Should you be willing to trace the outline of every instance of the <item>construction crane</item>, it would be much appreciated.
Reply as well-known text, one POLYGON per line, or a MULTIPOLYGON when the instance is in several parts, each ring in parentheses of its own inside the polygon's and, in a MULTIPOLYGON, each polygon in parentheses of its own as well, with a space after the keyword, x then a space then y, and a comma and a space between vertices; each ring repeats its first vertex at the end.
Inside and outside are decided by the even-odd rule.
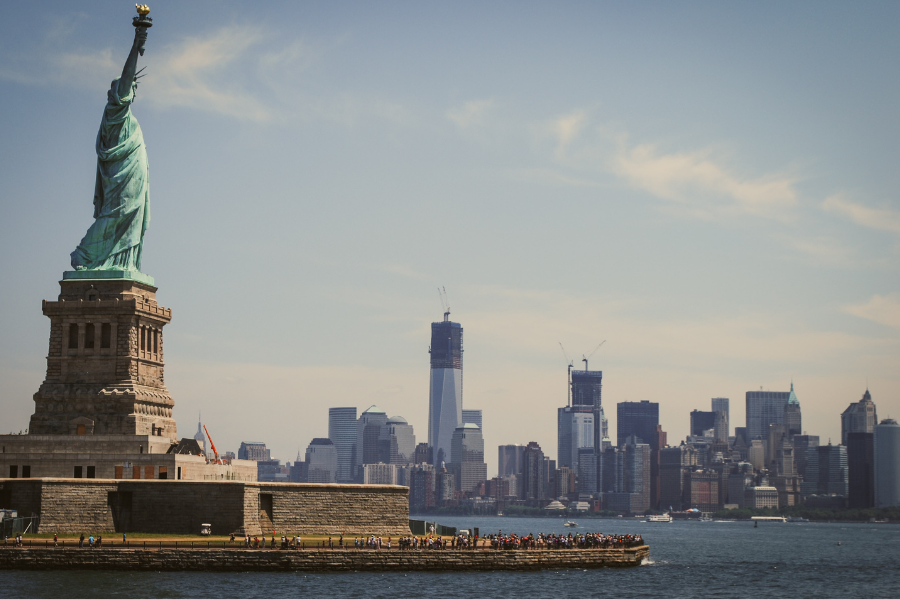
POLYGON ((438 292, 442 307, 444 311, 444 320, 445 322, 449 321, 450 307, 447 298, 446 291, 444 287, 438 287, 438 292))
POLYGON ((568 368, 567 379, 567 406, 571 406, 571 372, 574 364, 568 355, 563 346, 561 342, 559 342, 560 347, 566 359, 568 368))
POLYGON ((215 464, 222 464, 218 454, 216 448, 206 427, 204 423, 203 428, 210 442, 211 448, 214 453, 215 457, 215 464))
POLYGON ((604 344, 606 340, 603 340, 599 345, 592 350, 590 354, 586 356, 584 354, 582 360, 585 364, 585 371, 588 371, 588 361, 599 348, 604 344))

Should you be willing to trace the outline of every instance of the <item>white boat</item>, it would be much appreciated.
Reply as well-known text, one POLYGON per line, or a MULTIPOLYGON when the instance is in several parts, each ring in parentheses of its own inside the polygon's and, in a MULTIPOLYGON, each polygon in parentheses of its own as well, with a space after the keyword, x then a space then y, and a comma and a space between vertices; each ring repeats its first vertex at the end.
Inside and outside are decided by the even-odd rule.
POLYGON ((566 527, 578 527, 578 525, 576 522, 572 521, 567 521, 563 524, 565 528, 566 527))
POLYGON ((673 522, 673 518, 667 513, 660 515, 648 515, 647 522, 666 522, 670 523, 673 522))
POLYGON ((698 522, 712 522, 713 520, 712 518, 706 517, 700 517, 698 520, 698 522))

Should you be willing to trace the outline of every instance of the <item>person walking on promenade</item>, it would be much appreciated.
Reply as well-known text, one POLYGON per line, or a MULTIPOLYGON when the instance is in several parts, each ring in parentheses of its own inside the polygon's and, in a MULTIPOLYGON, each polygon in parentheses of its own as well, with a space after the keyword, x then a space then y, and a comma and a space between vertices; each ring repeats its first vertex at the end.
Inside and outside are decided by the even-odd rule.
POLYGON ((89 543, 89 547, 93 550, 94 546, 94 538, 92 534, 91 534, 88 539, 89 543))
POLYGON ((79 540, 79 548, 83 548, 84 547, 84 543, 85 537, 84 533, 81 533, 79 540))
POLYGON ((100 548, 101 548, 102 544, 102 536, 98 536, 97 541, 97 547, 100 548))
POLYGON ((126 533, 123 532, 122 538, 123 544, 124 546, 127 542, 127 540, 126 533))
POLYGON ((265 549, 266 541, 265 535, 263 535, 261 541, 260 549, 265 549))
POLYGON ((54 546, 55 548, 58 547, 58 534, 56 533, 54 533, 54 546))

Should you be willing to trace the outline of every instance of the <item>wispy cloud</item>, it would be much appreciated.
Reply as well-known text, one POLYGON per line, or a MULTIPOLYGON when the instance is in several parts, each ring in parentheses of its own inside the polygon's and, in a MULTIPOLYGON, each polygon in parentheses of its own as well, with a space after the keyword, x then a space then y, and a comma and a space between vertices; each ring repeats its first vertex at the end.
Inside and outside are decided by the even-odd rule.
POLYGON ((556 157, 560 159, 564 157, 568 148, 581 132, 585 126, 586 122, 586 112, 583 110, 576 110, 567 114, 558 117, 551 121, 550 125, 550 129, 556 140, 556 148, 555 153, 556 157))
POLYGON ((486 116, 495 106, 495 102, 490 99, 483 99, 466 102, 460 107, 452 108, 446 112, 446 117, 462 129, 466 129, 483 124, 486 116))
POLYGON ((855 223, 870 228, 900 234, 900 212, 886 208, 871 208, 851 201, 841 194, 837 194, 828 198, 822 203, 822 207, 825 211, 839 214, 848 218, 855 223))
POLYGON ((153 103, 161 107, 180 106, 212 111, 248 120, 267 120, 271 115, 271 109, 254 93, 248 90, 238 82, 229 82, 225 68, 246 55, 249 49, 264 40, 264 33, 260 27, 233 26, 220 29, 208 36, 187 38, 177 45, 166 49, 155 67, 153 86, 148 86, 148 96, 153 103))
POLYGON ((893 293, 884 296, 876 294, 867 302, 861 304, 848 306, 844 308, 846 312, 855 316, 865 319, 900 330, 900 293, 893 293))
POLYGON ((750 177, 738 175, 724 165, 724 161, 714 155, 713 151, 703 151, 662 153, 652 143, 629 146, 623 136, 619 141, 611 163, 612 172, 634 186, 662 199, 674 202, 685 207, 694 215, 709 218, 741 214, 751 214, 780 219, 787 218, 788 210, 796 205, 798 194, 795 188, 796 178, 784 174, 750 177))

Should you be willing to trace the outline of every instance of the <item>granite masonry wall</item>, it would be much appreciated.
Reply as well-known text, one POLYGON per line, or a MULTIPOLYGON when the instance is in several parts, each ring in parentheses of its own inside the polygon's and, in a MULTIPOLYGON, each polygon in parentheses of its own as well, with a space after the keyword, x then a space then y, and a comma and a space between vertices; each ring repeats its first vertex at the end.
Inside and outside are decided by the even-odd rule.
POLYGON ((437 571, 509 570, 524 571, 547 569, 577 569, 639 566, 649 555, 648 545, 624 549, 550 550, 518 551, 358 551, 354 550, 330 551, 206 550, 174 549, 146 550, 23 548, 0 548, 0 569, 95 569, 153 571, 437 571))
POLYGON ((214 536, 231 533, 257 535, 275 530, 291 535, 325 534, 364 535, 408 535, 408 488, 397 486, 269 483, 231 481, 117 480, 99 479, 0 479, 0 507, 18 510, 21 516, 40 515, 39 533, 132 532, 198 534, 202 523, 211 523, 214 536))

